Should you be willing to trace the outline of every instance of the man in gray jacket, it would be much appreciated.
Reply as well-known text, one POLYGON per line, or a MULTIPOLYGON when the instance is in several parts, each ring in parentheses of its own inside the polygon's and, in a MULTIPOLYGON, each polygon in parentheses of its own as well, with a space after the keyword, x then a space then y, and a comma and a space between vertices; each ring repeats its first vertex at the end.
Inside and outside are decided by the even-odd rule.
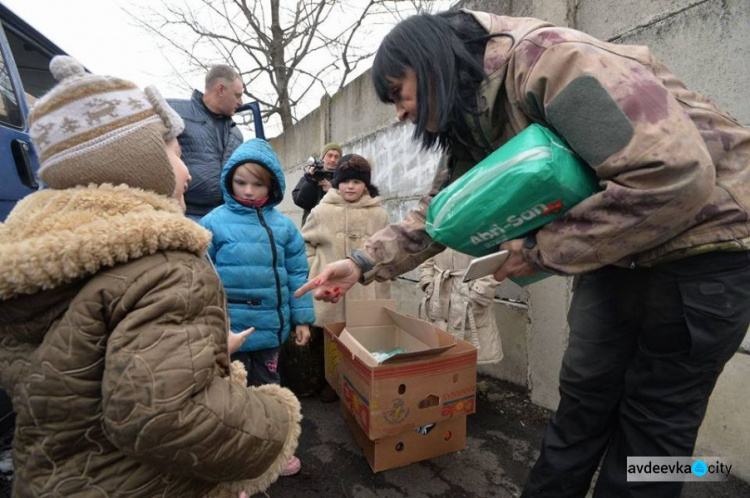
POLYGON ((187 211, 187 216, 197 221, 214 208, 224 203, 220 187, 220 176, 222 167, 232 153, 243 141, 242 135, 231 117, 238 106, 242 104, 243 86, 241 78, 235 70, 225 65, 215 65, 206 74, 205 93, 194 90, 190 100, 176 99, 168 99, 169 103, 185 121, 185 130, 178 138, 182 153, 182 158, 191 173, 192 181, 185 196, 187 211))

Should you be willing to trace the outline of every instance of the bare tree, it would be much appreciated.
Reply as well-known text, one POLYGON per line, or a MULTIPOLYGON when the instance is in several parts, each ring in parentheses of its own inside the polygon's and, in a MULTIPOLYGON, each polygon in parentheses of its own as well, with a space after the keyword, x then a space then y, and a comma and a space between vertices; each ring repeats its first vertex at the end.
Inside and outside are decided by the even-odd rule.
POLYGON ((180 54, 177 63, 171 63, 176 74, 180 74, 179 62, 186 63, 190 70, 204 72, 215 63, 227 63, 237 68, 243 78, 245 96, 260 103, 264 120, 278 114, 283 130, 290 128, 297 119, 296 110, 300 102, 312 95, 319 97, 325 93, 333 93, 344 86, 362 63, 373 56, 374 49, 366 31, 379 25, 392 24, 409 14, 431 10, 436 4, 447 5, 447 1, 413 0, 165 0, 157 7, 150 6, 140 13, 127 11, 137 24, 162 41, 162 46, 180 54))

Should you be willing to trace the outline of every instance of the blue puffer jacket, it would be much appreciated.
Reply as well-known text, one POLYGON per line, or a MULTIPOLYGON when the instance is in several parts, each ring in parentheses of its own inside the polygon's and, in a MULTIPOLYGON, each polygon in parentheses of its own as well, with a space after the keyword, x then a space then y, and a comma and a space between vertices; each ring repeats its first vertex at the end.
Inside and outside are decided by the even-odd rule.
POLYGON ((256 329, 243 344, 241 351, 253 351, 280 346, 288 337, 291 327, 300 324, 313 324, 315 319, 312 297, 309 293, 300 298, 293 298, 293 292, 307 281, 308 268, 304 243, 300 233, 290 219, 274 208, 283 198, 285 183, 282 168, 274 151, 266 141, 252 138, 237 149, 223 168, 221 176, 221 189, 226 203, 213 210, 201 220, 200 224, 214 233, 209 254, 215 265, 226 290, 232 331, 238 332, 252 326, 256 329), (231 181, 235 168, 246 161, 264 165, 273 175, 275 182, 269 193, 269 202, 260 209, 243 206, 231 196, 231 181))
POLYGON ((222 193, 219 188, 220 173, 230 156, 243 141, 242 134, 230 117, 215 115, 203 104, 203 93, 194 90, 190 100, 168 99, 168 102, 184 120, 185 128, 178 138, 182 151, 182 159, 189 168, 192 179, 185 197, 188 215, 203 216, 215 207, 222 204, 222 193))

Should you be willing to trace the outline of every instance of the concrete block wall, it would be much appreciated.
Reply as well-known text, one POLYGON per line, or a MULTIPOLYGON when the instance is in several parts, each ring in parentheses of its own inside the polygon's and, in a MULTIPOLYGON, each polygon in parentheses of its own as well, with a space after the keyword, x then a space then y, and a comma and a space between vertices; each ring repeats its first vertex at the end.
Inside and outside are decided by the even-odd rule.
MULTIPOLYGON (((750 100, 747 92, 750 76, 750 0, 470 0, 460 3, 462 7, 508 15, 537 17, 559 25, 570 26, 615 43, 646 45, 691 88, 714 100, 744 125, 750 125, 750 100)), ((412 126, 396 122, 394 108, 378 102, 367 71, 335 95, 322 100, 321 107, 271 143, 280 155, 287 174, 287 197, 280 208, 299 223, 302 212, 291 203, 291 191, 301 174, 300 167, 308 156, 320 150, 325 142, 335 140, 341 143, 345 152, 356 152, 368 158, 374 165, 374 182, 380 187, 391 221, 400 221, 428 187, 437 163, 437 153, 422 150, 411 140, 412 126)), ((568 336, 566 314, 571 298, 571 278, 554 277, 523 288, 505 282, 495 306, 498 327, 502 335, 505 357, 499 365, 481 367, 480 371, 526 387, 535 403, 554 410, 558 401, 558 375, 568 336)), ((699 438, 696 454, 724 456, 734 464, 736 474, 750 480, 749 433, 743 429, 750 411, 750 398, 743 392, 750 369, 750 338, 746 338, 743 348, 728 364, 713 394, 699 438)), ((411 271, 393 284, 393 294, 404 312, 416 314, 420 296, 415 285, 416 275, 411 271)))

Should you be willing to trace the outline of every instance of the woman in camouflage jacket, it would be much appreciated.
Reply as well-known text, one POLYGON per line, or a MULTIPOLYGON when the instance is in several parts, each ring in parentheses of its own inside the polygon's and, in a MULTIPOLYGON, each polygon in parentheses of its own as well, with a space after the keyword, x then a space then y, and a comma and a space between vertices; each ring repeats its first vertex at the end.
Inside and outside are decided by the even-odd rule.
POLYGON ((314 290, 317 299, 336 300, 332 287, 344 292, 356 281, 387 280, 413 268, 443 249, 425 231, 426 210, 436 193, 533 122, 545 125, 560 135, 596 171, 602 189, 529 237, 502 244, 512 255, 495 277, 526 276, 541 270, 576 277, 569 315, 570 337, 560 376, 561 400, 545 434, 541 454, 526 484, 524 496, 584 496, 601 459, 595 495, 612 496, 640 493, 650 496, 679 496, 680 482, 626 482, 627 455, 690 456, 716 379, 737 348, 750 325, 750 168, 750 132, 711 102, 688 89, 643 47, 605 43, 576 30, 556 27, 539 20, 463 11, 405 19, 385 38, 374 61, 373 78, 380 100, 395 104, 399 119, 415 123, 414 137, 425 147, 436 145, 447 154, 432 187, 406 219, 373 235, 360 250, 329 266, 299 291, 314 290))

